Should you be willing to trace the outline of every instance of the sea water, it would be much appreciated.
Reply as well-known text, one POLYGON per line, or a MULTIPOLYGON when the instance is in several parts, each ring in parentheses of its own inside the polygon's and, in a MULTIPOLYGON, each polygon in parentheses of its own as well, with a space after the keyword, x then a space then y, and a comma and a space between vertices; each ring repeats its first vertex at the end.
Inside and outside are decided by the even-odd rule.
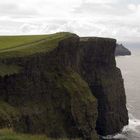
POLYGON ((129 125, 124 127, 123 132, 114 136, 110 136, 106 139, 110 139, 125 140, 140 140, 140 47, 134 48, 135 47, 131 48, 130 49, 133 55, 129 56, 122 56, 116 57, 117 67, 119 67, 121 69, 125 87, 126 94, 127 100, 127 107, 129 114, 129 125))

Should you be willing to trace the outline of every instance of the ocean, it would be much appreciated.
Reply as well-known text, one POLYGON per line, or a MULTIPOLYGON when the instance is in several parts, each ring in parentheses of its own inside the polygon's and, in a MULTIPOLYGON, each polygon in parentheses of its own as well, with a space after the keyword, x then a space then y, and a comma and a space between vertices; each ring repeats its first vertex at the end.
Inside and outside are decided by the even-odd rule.
MULTIPOLYGON (((140 140, 140 48, 130 48, 132 55, 130 56, 122 56, 116 57, 117 67, 119 67, 121 69, 123 78, 124 78, 124 82, 126 94, 127 100, 127 106, 129 114, 129 125, 124 127, 123 132, 114 136, 113 139, 122 140, 140 140)), ((112 139, 112 137, 108 137, 108 139, 112 139)))

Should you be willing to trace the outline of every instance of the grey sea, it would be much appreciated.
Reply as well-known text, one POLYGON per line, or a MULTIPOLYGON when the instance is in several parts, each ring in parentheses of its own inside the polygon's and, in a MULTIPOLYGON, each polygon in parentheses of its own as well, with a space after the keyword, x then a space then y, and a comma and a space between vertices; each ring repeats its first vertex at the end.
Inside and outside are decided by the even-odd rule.
MULTIPOLYGON (((121 69, 124 80, 125 89, 127 98, 127 106, 129 113, 129 125, 124 127, 123 132, 114 136, 113 139, 122 140, 140 140, 140 48, 136 47, 138 48, 130 48, 132 55, 130 56, 122 56, 116 57, 117 67, 119 67, 121 69)), ((109 139, 109 138, 110 137, 106 138, 109 139)), ((111 136, 110 139, 112 139, 111 136)))

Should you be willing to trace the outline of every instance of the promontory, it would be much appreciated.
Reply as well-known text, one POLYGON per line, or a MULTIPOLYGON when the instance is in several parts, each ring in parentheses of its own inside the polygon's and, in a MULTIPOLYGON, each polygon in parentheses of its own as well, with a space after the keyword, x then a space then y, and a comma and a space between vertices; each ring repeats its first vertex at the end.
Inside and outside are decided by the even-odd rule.
POLYGON ((115 54, 116 40, 109 38, 85 37, 80 38, 78 35, 65 32, 48 35, 20 36, 1 36, 0 39, 0 128, 3 129, 7 128, 15 132, 12 133, 22 133, 32 135, 44 135, 50 138, 60 139, 64 138, 73 139, 94 140, 98 140, 99 135, 103 136, 115 134, 121 131, 124 126, 128 124, 128 112, 126 106, 126 98, 123 80, 120 69, 116 67, 115 54))

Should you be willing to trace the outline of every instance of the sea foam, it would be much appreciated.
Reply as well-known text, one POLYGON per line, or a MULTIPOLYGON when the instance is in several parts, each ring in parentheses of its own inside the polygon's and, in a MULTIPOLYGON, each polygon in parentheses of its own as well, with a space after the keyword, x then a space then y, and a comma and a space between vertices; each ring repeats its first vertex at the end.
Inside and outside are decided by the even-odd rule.
POLYGON ((129 125, 128 125, 123 128, 122 133, 121 133, 114 135, 109 135, 101 138, 106 139, 110 140, 109 139, 111 140, 113 139, 126 140, 140 140, 140 136, 139 138, 140 132, 140 120, 135 118, 132 114, 129 114, 129 125))

